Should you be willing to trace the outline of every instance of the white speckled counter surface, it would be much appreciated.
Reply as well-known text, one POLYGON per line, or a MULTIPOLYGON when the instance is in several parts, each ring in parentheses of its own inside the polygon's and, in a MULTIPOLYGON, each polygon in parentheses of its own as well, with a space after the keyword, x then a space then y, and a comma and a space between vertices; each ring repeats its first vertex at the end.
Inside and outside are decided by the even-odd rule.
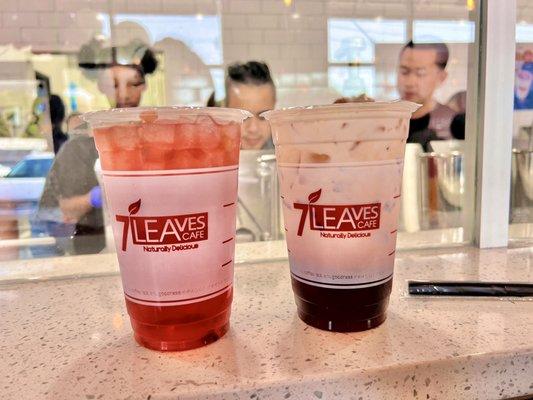
MULTIPOLYGON (((5 399, 302 399, 493 399, 523 396, 533 391, 533 301, 516 299, 412 298, 406 294, 406 279, 473 279, 533 282, 533 250, 528 248, 479 251, 471 248, 398 252, 394 287, 387 322, 374 330, 350 334, 338 334, 320 331, 306 325, 296 317, 286 261, 236 265, 235 296, 231 330, 224 338, 206 347, 182 353, 159 353, 139 347, 133 340, 121 293, 120 279, 117 275, 20 283, 6 282, 0 286, 0 398, 5 399)), ((79 263, 96 268, 100 262, 114 264, 114 259, 104 256, 70 258, 70 263, 79 263)), ((45 269, 53 270, 56 260, 40 261, 45 269)))

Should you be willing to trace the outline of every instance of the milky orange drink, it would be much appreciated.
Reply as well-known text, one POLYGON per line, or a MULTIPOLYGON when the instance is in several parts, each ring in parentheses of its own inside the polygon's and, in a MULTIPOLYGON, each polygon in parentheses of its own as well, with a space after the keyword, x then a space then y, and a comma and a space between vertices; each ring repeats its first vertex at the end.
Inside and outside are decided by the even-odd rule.
POLYGON ((117 109, 86 114, 85 118, 91 125, 101 162, 106 197, 113 229, 126 304, 136 340, 145 347, 160 350, 186 350, 214 342, 228 331, 232 299, 237 183, 241 125, 248 114, 241 110, 218 108, 192 108, 164 107, 153 108, 117 109))
POLYGON ((369 329, 379 325, 386 319, 386 310, 391 290, 400 202, 404 151, 411 113, 419 107, 411 102, 367 103, 351 103, 271 111, 263 114, 270 122, 274 140, 293 290, 300 319, 317 328, 334 331, 355 331, 369 329))

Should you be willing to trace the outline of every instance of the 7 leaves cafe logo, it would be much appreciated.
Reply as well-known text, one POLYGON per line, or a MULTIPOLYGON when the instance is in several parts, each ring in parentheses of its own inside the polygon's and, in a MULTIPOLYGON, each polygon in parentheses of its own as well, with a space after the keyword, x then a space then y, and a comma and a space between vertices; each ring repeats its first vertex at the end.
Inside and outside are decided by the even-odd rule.
POLYGON ((208 212, 191 214, 166 216, 137 216, 141 206, 141 199, 128 206, 129 215, 116 215, 116 221, 123 223, 122 238, 122 251, 127 251, 128 238, 130 231, 132 241, 134 245, 142 245, 145 252, 166 252, 187 250, 198 248, 199 244, 194 242, 204 241, 208 239, 208 212))
POLYGON ((370 237, 371 233, 366 231, 379 229, 380 225, 381 203, 375 203, 355 205, 327 205, 315 204, 320 198, 322 189, 308 195, 309 204, 298 203, 294 203, 294 208, 301 211, 297 235, 302 237, 307 219, 309 222, 309 229, 313 231, 320 231, 320 236, 327 238, 340 238, 344 239, 349 238, 370 237))

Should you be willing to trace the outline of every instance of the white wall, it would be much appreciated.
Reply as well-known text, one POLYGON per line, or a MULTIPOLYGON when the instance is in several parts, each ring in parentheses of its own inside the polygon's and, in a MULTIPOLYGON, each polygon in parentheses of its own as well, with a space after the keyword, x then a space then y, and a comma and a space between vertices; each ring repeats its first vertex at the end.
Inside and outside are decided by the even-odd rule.
MULTIPOLYGON (((32 46, 33 51, 74 52, 102 29, 101 13, 196 14, 221 14, 224 64, 239 60, 262 59, 269 63, 279 85, 280 105, 321 103, 332 100, 338 95, 327 89, 327 17, 380 18, 393 18, 406 19, 411 9, 407 0, 293 0, 291 7, 286 7, 282 0, 44 0, 0 0, 0 44, 13 43, 18 46, 32 46)), ((414 0, 411 18, 468 19, 465 1, 449 0, 430 1, 426 0, 414 0)), ((187 97, 187 88, 172 84, 195 69, 194 62, 188 62, 186 66, 181 65, 178 53, 167 48, 165 71, 167 102, 174 103, 179 102, 180 96, 187 97)), ((439 98, 444 99, 458 90, 466 87, 466 50, 460 46, 452 46, 452 61, 450 67, 450 86, 439 93, 439 98)), ((520 0, 519 19, 533 20, 533 1, 520 0)), ((206 96, 211 83, 205 69, 199 74, 206 79, 206 86, 193 88, 197 97, 206 96)), ((117 30, 117 38, 133 34, 126 29, 117 30)))

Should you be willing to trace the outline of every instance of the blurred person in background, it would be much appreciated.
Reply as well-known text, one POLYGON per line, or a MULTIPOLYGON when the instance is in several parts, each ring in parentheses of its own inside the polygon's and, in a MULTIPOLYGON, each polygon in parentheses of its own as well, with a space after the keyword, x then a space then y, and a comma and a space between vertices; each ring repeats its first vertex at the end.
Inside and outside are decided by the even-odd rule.
POLYGON ((425 152, 431 152, 432 150, 430 143, 431 141, 442 140, 430 126, 430 114, 426 114, 418 118, 412 118, 410 121, 407 143, 416 143, 420 144, 425 152))
POLYGON ((450 98, 446 104, 451 109, 458 114, 463 114, 466 112, 466 108, 467 92, 465 91, 459 91, 450 97, 450 98))
POLYGON ((418 110, 414 112, 411 121, 410 135, 419 137, 420 141, 425 142, 434 138, 447 139, 451 138, 450 124, 456 112, 446 105, 438 103, 434 97, 434 93, 445 81, 447 77, 446 67, 449 59, 449 50, 445 43, 424 43, 416 44, 411 41, 402 48, 399 58, 397 85, 401 99, 411 101, 422 105, 418 110))
POLYGON ((447 105, 454 110, 457 114, 453 119, 450 126, 451 134, 454 139, 463 140, 465 139, 465 130, 466 108, 466 91, 460 91, 453 95, 448 101, 447 105))
POLYGON ((83 122, 81 118, 82 113, 77 112, 73 112, 68 116, 66 120, 67 130, 67 134, 74 133, 77 131, 78 126, 80 126, 83 122))
POLYGON ((62 100, 58 95, 52 94, 50 97, 50 115, 52 127, 52 134, 54 153, 57 154, 62 145, 68 140, 68 134, 64 132, 62 127, 65 116, 65 108, 64 104, 62 100))
MULTIPOLYGON (((273 149, 273 145, 269 123, 264 118, 260 117, 261 112, 274 109, 276 102, 276 89, 268 66, 265 62, 251 61, 244 63, 235 63, 230 65, 227 69, 225 83, 226 91, 225 106, 231 108, 236 108, 246 110, 253 114, 253 117, 246 120, 243 126, 243 132, 241 140, 241 148, 245 150, 251 149, 255 150, 266 149, 273 149)), ((214 97, 210 102, 214 104, 214 97)))
MULTIPOLYGON (((253 115, 242 124, 241 150, 274 150, 271 134, 270 126, 264 118, 260 117, 260 113, 273 109, 276 102, 276 89, 268 66, 265 62, 249 61, 245 63, 236 63, 229 65, 226 72, 225 84, 226 98, 222 101, 217 103, 214 92, 208 99, 207 106, 222 106, 241 109, 248 111, 253 115)), ((265 220, 265 207, 269 207, 268 199, 262 197, 255 172, 257 168, 255 152, 249 152, 240 159, 241 166, 239 176, 239 187, 237 219, 236 242, 242 242, 264 240, 264 233, 268 231, 271 222, 265 220)))
POLYGON ((465 113, 460 113, 462 114, 457 114, 452 121, 450 129, 451 129, 452 137, 455 139, 460 140, 464 140, 465 138, 465 131, 466 117, 465 113))
MULTIPOLYGON (((51 220, 60 227, 61 235, 72 235, 72 246, 67 249, 58 249, 58 252, 68 252, 72 254, 87 254, 99 252, 105 247, 105 229, 102 208, 102 191, 98 184, 94 166, 98 156, 93 137, 85 134, 71 136, 58 153, 46 180, 37 215, 38 221, 51 220), (61 213, 59 222, 57 212, 58 207, 61 213)), ((157 61, 153 52, 143 44, 136 42, 122 48, 101 49, 92 42, 81 48, 79 66, 96 72, 99 90, 106 95, 112 108, 137 107, 140 103, 143 92, 146 88, 146 75, 154 72, 157 67, 157 61), (109 61, 103 62, 101 58, 105 60, 106 54, 110 54, 109 61)), ((78 119, 76 130, 88 130, 87 125, 78 119)))

